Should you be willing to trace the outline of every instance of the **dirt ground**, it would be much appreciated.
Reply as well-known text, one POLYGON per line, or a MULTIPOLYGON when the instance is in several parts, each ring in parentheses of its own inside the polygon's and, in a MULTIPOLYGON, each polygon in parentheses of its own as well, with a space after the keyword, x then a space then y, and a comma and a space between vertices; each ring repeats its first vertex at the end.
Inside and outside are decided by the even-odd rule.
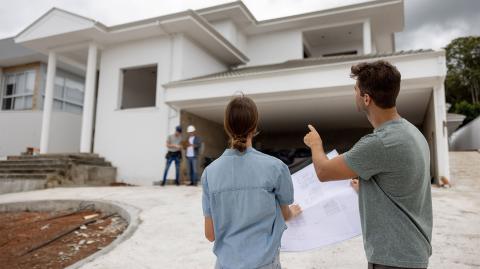
POLYGON ((127 226, 126 221, 115 215, 108 215, 104 216, 99 212, 88 210, 83 210, 75 213, 69 212, 24 212, 0 213, 0 268, 64 268, 100 250, 112 242, 127 226), (90 219, 93 223, 87 223, 83 216, 94 216, 98 217, 90 219), (67 234, 50 243, 48 241, 70 230, 67 234))

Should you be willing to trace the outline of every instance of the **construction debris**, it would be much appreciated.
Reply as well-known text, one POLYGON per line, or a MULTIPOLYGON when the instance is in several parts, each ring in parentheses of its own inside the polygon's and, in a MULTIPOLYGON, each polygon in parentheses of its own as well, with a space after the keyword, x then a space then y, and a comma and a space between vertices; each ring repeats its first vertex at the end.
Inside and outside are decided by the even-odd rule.
POLYGON ((118 237, 127 227, 127 222, 123 219, 112 214, 105 215, 92 209, 82 209, 75 212, 26 212, 0 213, 0 268, 64 268, 102 249, 118 237))
POLYGON ((91 214, 93 215, 88 215, 83 217, 84 220, 88 220, 99 216, 99 214, 91 214))

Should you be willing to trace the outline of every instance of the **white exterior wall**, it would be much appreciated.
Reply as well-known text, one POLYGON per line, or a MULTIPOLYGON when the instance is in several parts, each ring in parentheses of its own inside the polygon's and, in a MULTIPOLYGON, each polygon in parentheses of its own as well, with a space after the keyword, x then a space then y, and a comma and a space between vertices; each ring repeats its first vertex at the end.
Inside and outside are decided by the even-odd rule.
POLYGON ((160 37, 121 44, 103 49, 101 58, 94 151, 110 161, 118 168, 118 180, 139 185, 152 185, 153 181, 161 180, 165 164, 166 142, 167 135, 180 123, 179 114, 164 103, 164 90, 162 86, 169 81, 216 72, 226 69, 221 63, 206 53, 194 43, 182 35, 176 35, 169 37, 160 37), (157 64, 157 78, 156 107, 151 107, 120 110, 119 105, 121 76, 120 75, 121 69, 130 67, 151 65, 157 64))
MULTIPOLYGON (((0 126, 2 126, 2 130, 0 133, 0 157, 5 157, 9 155, 17 155, 25 151, 27 147, 34 147, 39 148, 40 144, 40 137, 42 118, 42 111, 0 111, 0 126)), ((49 141, 49 153, 79 152, 80 142, 81 115, 67 112, 54 111, 52 114, 51 127, 49 141)))
POLYGON ((180 39, 181 50, 180 61, 181 76, 172 78, 173 80, 190 78, 213 73, 223 71, 227 69, 226 65, 216 59, 211 55, 194 43, 189 39, 183 35, 178 35, 177 38, 180 39))
POLYGON ((303 59, 303 44, 301 31, 285 31, 283 32, 277 32, 269 34, 265 34, 250 36, 247 39, 247 56, 250 60, 246 65, 258 65, 278 63, 294 59, 303 59))
POLYGON ((375 48, 375 52, 380 53, 389 53, 394 51, 394 45, 393 43, 394 41, 392 37, 392 33, 375 33, 374 36, 374 40, 373 44, 375 48))
POLYGON ((245 53, 246 51, 246 38, 243 32, 235 25, 233 21, 229 20, 222 20, 218 21, 210 22, 213 27, 229 41, 241 51, 245 53))

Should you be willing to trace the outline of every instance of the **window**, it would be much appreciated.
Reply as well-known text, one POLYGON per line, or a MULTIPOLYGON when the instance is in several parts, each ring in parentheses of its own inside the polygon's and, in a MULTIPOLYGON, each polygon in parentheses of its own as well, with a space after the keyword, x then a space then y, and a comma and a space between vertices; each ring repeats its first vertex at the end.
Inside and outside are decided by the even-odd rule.
MULTIPOLYGON (((78 80, 72 79, 68 77, 58 75, 55 77, 54 90, 53 105, 53 109, 57 111, 64 111, 81 114, 83 110, 84 88, 84 84, 78 80)), ((44 98, 44 92, 43 95, 44 98)))
POLYGON ((26 110, 32 108, 32 102, 33 94, 35 83, 35 71, 31 70, 31 71, 20 72, 16 73, 6 73, 5 75, 4 86, 1 92, 2 110, 26 110))
POLYGON ((155 105, 157 74, 157 65, 147 67, 123 69, 121 71, 122 78, 121 83, 121 98, 120 109, 147 107, 153 107, 155 105))

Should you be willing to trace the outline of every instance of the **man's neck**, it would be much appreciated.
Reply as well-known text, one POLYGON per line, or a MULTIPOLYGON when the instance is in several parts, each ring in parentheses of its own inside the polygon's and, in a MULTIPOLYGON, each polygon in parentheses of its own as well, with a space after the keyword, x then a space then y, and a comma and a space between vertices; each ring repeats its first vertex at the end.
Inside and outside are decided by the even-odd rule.
POLYGON ((402 117, 398 114, 396 107, 391 108, 387 109, 383 109, 376 107, 373 108, 367 114, 367 118, 374 128, 378 128, 380 126, 384 123, 388 121, 399 119, 402 117))

